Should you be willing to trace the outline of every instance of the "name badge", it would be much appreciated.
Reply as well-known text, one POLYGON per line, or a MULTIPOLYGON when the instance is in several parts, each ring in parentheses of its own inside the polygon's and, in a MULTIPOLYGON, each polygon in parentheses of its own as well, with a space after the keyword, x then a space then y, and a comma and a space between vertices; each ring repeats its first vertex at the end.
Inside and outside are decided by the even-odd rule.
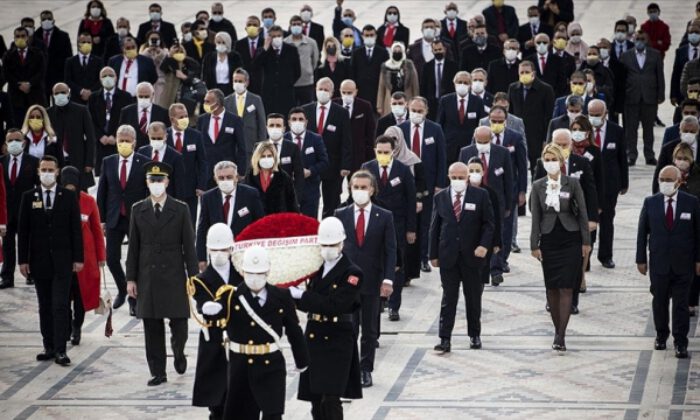
POLYGON ((583 156, 584 157, 590 161, 592 161, 594 160, 594 156, 589 152, 585 152, 583 156))
POLYGON ((504 173, 504 169, 501 167, 499 168, 497 168, 494 172, 495 175, 498 176, 502 175, 504 173))
POLYGON ((433 137, 430 137, 425 139, 425 144, 428 145, 433 144, 435 141, 433 137))
POLYGON ((608 143, 606 147, 606 149, 611 150, 615 150, 616 148, 616 143, 608 143))
POLYGON ((291 163, 291 157, 287 156, 283 157, 282 156, 281 163, 283 164, 287 164, 291 163))
POLYGON ((250 105, 246 108, 247 112, 252 112, 256 110, 256 109, 255 105, 252 104, 250 105))
POLYGON ((43 202, 41 201, 34 201, 32 204, 32 208, 35 209, 39 209, 43 208, 43 202))
POLYGON ((195 151, 197 150, 197 146, 195 144, 191 144, 186 146, 186 150, 189 152, 195 151))
POLYGON ((225 127, 225 132, 231 134, 235 133, 234 132, 234 128, 232 127, 225 127))
POLYGON ((691 213, 683 212, 685 213, 681 213, 680 218, 682 220, 691 220, 691 213))
POLYGON ((490 109, 492 109, 486 105, 484 105, 484 109, 486 114, 489 114, 490 113, 490 109))
POLYGON ((582 171, 579 171, 572 173, 570 176, 577 179, 581 179, 580 178, 582 175, 582 171))
POLYGON ((335 132, 336 130, 336 126, 331 124, 327 125, 326 129, 331 132, 335 132))
POLYGON ((570 199, 570 192, 560 192, 560 198, 565 199, 570 199))
POLYGON ((84 222, 88 222, 89 219, 89 215, 85 214, 81 214, 81 221, 84 222))
POLYGON ((398 177, 396 177, 390 181, 391 186, 395 187, 400 184, 401 184, 401 179, 398 177))
POLYGON ((308 155, 314 153, 315 151, 313 147, 309 147, 305 149, 305 154, 308 155))
POLYGON ((467 118, 470 119, 475 119, 477 115, 476 112, 468 112, 467 114, 467 118))
POLYGON ((249 214, 250 213, 247 207, 243 207, 237 212, 240 217, 243 217, 249 214))
POLYGON ((361 115, 358 115, 353 118, 358 119, 365 117, 364 116, 364 114, 359 114, 361 115))
POLYGON ((515 147, 513 146, 507 146, 507 150, 508 148, 509 152, 514 153, 515 151, 515 147))
POLYGON ((476 204, 474 203, 465 203, 464 206, 464 210, 471 211, 475 211, 476 209, 476 204))

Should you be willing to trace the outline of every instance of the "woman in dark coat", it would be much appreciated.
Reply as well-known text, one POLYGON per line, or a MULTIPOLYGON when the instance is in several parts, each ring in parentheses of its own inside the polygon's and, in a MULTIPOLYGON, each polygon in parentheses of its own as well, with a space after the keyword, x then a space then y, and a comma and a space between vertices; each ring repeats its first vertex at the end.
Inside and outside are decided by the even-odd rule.
POLYGON ((258 190, 263 204, 263 209, 266 215, 285 212, 299 212, 299 208, 295 192, 294 185, 290 177, 283 171, 279 170, 279 166, 278 156, 274 144, 268 141, 258 143, 255 149, 251 161, 251 169, 246 178, 246 184, 250 185, 258 190))
POLYGON ((202 90, 198 91, 193 87, 201 85, 200 74, 201 65, 194 59, 187 56, 184 48, 181 44, 177 43, 170 48, 170 55, 163 60, 160 69, 165 76, 165 86, 161 98, 164 104, 171 104, 177 102, 183 103, 187 109, 189 115, 194 115, 197 104, 203 100, 202 90))
POLYGON ((99 57, 103 56, 107 39, 115 34, 114 27, 110 19, 107 18, 107 13, 104 4, 99 0, 90 0, 87 5, 86 11, 84 15, 84 19, 80 22, 77 37, 79 37, 80 33, 87 32, 91 34, 93 43, 92 54, 99 57))
POLYGON ((351 61, 340 54, 341 46, 338 40, 333 37, 327 37, 324 41, 321 53, 321 64, 315 71, 314 77, 316 81, 324 77, 329 77, 334 83, 334 90, 333 97, 340 97, 340 85, 343 80, 352 78, 351 61))
POLYGON ((233 93, 232 83, 234 71, 243 66, 240 55, 232 48, 232 41, 230 35, 225 32, 220 32, 215 35, 216 50, 205 55, 202 61, 202 77, 208 89, 218 88, 227 96, 233 93), (219 70, 223 71, 222 75, 216 76, 219 70))
POLYGON ((392 46, 394 42, 401 42, 406 46, 410 45, 410 40, 409 29, 400 22, 400 12, 396 6, 390 6, 386 9, 384 22, 377 30, 377 46, 381 46, 388 48, 392 46))

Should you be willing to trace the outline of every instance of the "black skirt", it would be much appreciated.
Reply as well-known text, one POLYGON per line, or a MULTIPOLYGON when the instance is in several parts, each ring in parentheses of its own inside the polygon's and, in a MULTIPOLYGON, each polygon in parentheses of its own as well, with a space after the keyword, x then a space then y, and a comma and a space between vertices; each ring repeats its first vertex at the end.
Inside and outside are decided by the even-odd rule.
POLYGON ((581 282, 583 257, 582 256, 582 242, 581 233, 577 231, 570 232, 565 229, 557 218, 555 226, 549 234, 545 234, 541 235, 540 248, 542 255, 542 264, 546 289, 560 289, 575 288, 581 282))

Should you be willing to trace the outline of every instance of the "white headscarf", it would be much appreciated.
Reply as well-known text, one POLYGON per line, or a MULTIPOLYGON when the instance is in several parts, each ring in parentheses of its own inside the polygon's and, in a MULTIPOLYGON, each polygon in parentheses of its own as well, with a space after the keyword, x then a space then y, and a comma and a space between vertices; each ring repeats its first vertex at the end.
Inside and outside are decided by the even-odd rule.
POLYGON ((391 47, 390 51, 389 58, 385 63, 386 66, 391 69, 397 70, 401 68, 403 64, 406 59, 406 48, 402 42, 394 42, 391 47), (401 49, 402 57, 398 62, 393 59, 393 53, 395 48, 399 47, 400 51, 401 49))

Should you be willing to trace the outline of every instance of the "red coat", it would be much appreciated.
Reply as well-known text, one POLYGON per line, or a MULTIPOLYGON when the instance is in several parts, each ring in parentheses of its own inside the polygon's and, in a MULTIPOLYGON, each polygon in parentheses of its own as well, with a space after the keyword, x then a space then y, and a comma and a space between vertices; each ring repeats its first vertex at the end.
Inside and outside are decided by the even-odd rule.
POLYGON ((81 294, 84 310, 87 311, 97 308, 100 294, 100 271, 99 262, 106 261, 105 240, 102 229, 100 217, 97 205, 95 199, 85 192, 80 192, 80 202, 81 222, 84 252, 84 267, 78 274, 79 286, 81 294))
POLYGON ((648 34, 649 38, 648 46, 658 50, 661 54, 663 59, 670 46, 671 42, 671 37, 668 25, 661 20, 654 21, 648 20, 642 24, 641 29, 648 34))

